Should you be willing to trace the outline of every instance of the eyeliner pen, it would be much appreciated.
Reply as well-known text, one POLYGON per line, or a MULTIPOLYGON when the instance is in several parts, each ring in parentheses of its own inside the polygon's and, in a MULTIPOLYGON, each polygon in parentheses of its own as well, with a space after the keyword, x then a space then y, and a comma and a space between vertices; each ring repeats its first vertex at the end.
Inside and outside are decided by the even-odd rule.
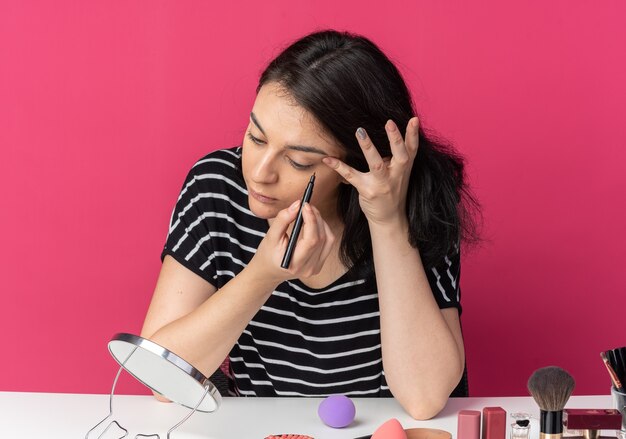
POLYGON ((315 172, 310 178, 303 195, 293 229, 289 239, 286 251, 281 264, 281 268, 288 269, 301 228, 303 223, 302 212, 305 203, 309 202, 311 198, 315 179, 315 172))

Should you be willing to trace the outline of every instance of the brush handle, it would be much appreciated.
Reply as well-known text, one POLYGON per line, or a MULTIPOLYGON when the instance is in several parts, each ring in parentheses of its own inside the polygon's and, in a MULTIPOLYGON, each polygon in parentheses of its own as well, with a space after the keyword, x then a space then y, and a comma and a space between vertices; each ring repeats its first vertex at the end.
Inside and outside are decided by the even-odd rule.
POLYGON ((562 422, 563 418, 563 411, 548 411, 540 410, 540 432, 544 434, 551 435, 558 435, 562 434, 563 430, 563 426, 562 422))
POLYGON ((621 355, 620 348, 616 348, 608 351, 608 357, 615 372, 617 376, 621 380, 624 375, 625 369, 624 360, 621 355))
POLYGON ((616 349, 616 357, 619 357, 620 368, 619 366, 620 371, 618 372, 617 373, 619 377, 622 382, 626 381, 626 348, 623 347, 621 348, 616 349))
POLYGON ((624 393, 624 389, 621 382, 616 373, 614 369, 609 362, 608 358, 607 357, 604 352, 601 352, 601 357, 603 361, 610 376, 612 383, 616 390, 617 390, 622 393, 624 393))
POLYGON ((608 350, 610 351, 606 351, 606 354, 609 362, 611 366, 618 376, 619 377, 621 373, 617 363, 616 355, 614 350, 608 350))

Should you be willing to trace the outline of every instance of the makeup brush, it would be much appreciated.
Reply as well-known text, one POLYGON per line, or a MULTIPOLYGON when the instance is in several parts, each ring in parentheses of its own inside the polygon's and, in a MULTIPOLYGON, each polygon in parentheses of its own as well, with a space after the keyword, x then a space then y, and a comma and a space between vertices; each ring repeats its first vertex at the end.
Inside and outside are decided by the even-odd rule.
POLYGON ((616 355, 615 350, 609 350, 605 352, 605 353, 612 368, 613 369, 620 380, 621 382, 621 374, 622 372, 620 367, 619 367, 616 355))
POLYGON ((606 352, 601 352, 600 355, 608 371, 612 381, 614 388, 618 391, 622 393, 624 393, 624 389, 622 386, 621 382, 612 366, 611 365, 605 353, 606 352))
POLYGON ((612 351, 614 350, 609 350, 604 353, 606 354, 611 366, 612 366, 615 371, 617 368, 615 353, 612 351))
POLYGON ((618 358, 618 363, 620 371, 616 371, 616 372, 623 383, 626 379, 626 347, 620 347, 622 348, 617 348, 615 349, 616 355, 617 360, 618 358))
POLYGON ((623 382, 626 380, 626 348, 616 348, 605 352, 608 358, 609 362, 616 374, 619 380, 623 382))
POLYGON ((567 372, 561 368, 556 366, 548 366, 537 370, 532 374, 528 381, 528 389, 531 395, 537 403, 540 409, 540 439, 560 439, 563 432, 562 417, 564 408, 575 386, 575 382, 572 376, 567 372))

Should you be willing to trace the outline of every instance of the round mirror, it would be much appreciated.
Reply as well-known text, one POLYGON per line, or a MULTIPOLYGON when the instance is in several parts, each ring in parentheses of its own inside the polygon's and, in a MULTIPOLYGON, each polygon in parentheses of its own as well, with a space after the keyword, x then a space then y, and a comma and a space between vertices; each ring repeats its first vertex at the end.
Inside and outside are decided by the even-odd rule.
POLYGON ((114 336, 108 344, 108 349, 116 361, 130 374, 143 384, 172 401, 191 409, 197 406, 197 410, 203 412, 213 412, 218 408, 221 402, 221 395, 209 379, 187 362, 170 351, 147 339, 132 334, 120 333, 114 336))

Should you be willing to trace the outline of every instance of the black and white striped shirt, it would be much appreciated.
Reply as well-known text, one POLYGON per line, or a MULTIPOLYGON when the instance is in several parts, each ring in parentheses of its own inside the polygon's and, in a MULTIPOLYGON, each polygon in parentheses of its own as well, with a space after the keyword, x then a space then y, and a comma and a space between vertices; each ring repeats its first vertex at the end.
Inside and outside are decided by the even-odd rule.
MULTIPOLYGON (((230 375, 234 380, 230 385, 237 395, 276 396, 324 396, 338 393, 355 396, 391 396, 382 367, 379 312, 376 284, 374 278, 360 278, 354 268, 326 287, 318 289, 308 287, 296 279, 280 284, 247 326, 230 352, 230 375)), ((249 209, 246 186, 236 169, 242 147, 235 147, 209 153, 194 165, 187 176, 172 214, 167 240, 161 258, 168 254, 189 269, 220 289, 248 264, 269 227, 267 220, 256 217, 249 209)), ((461 311, 459 286, 460 262, 458 253, 425 271, 439 308, 456 307, 461 311)))

